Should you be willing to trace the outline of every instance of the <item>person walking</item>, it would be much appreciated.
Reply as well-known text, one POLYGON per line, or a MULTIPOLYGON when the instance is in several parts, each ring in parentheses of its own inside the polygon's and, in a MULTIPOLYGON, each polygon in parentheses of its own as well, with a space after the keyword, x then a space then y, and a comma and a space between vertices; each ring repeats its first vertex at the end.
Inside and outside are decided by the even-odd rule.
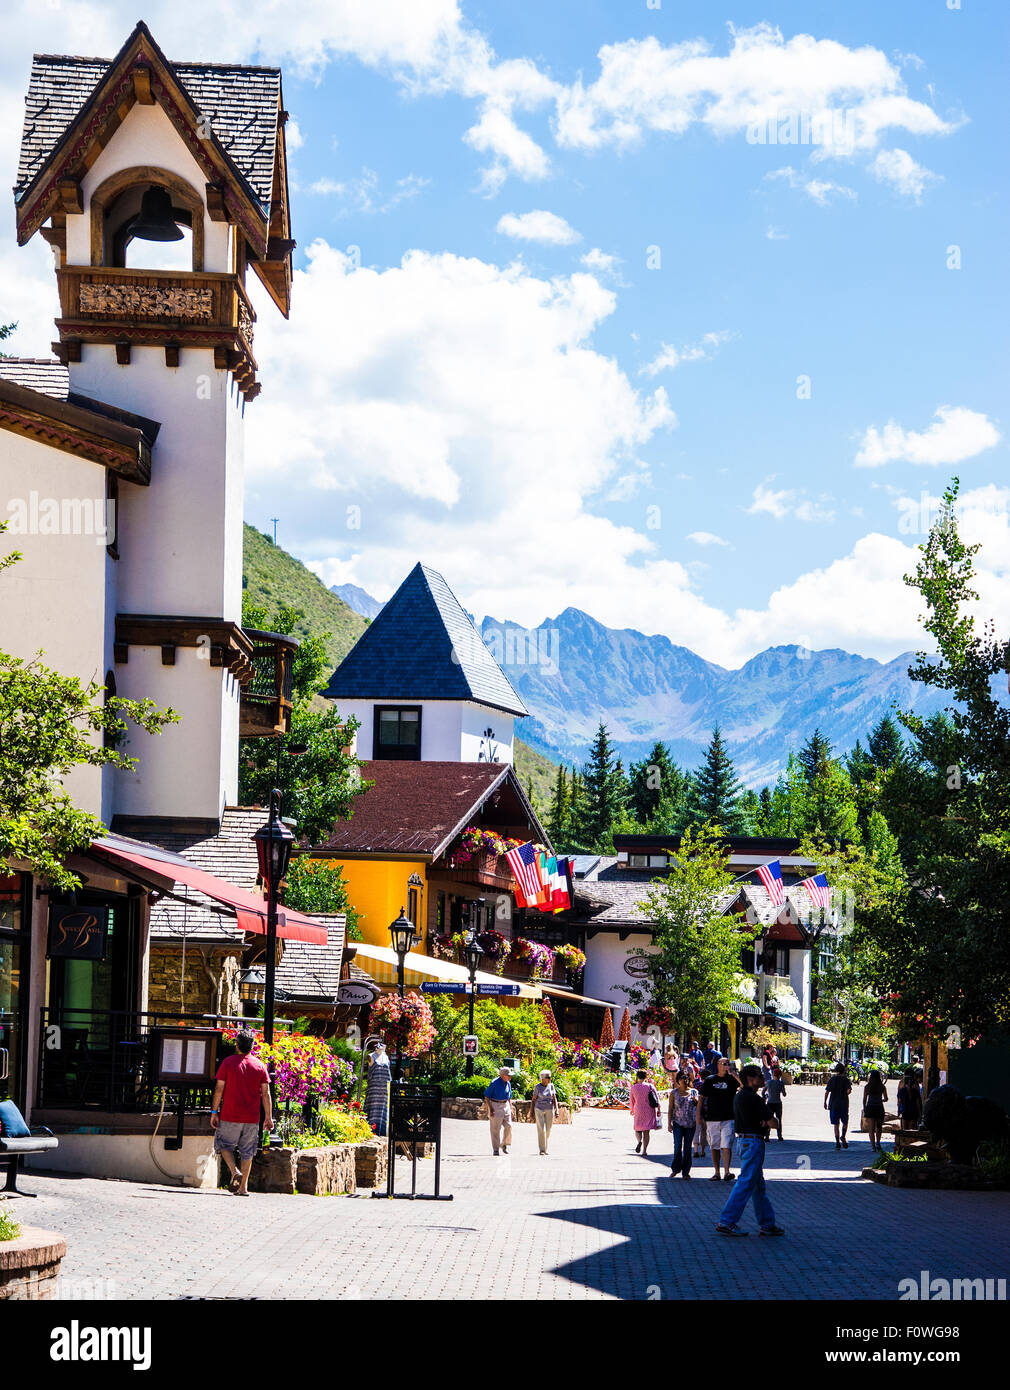
POLYGON ((677 1075, 674 1088, 671 1092, 668 1110, 668 1126, 674 1137, 674 1152, 671 1169, 671 1177, 681 1176, 685 1179, 690 1178, 692 1163, 692 1145, 696 1129, 701 1121, 701 1099, 689 1073, 682 1069, 677 1075))
POLYGON ((553 1122, 560 1115, 555 1087, 552 1082, 551 1073, 547 1068, 540 1072, 538 1084, 534 1086, 532 1096, 540 1156, 547 1156, 549 1139, 553 1122))
POLYGON ((776 1130, 779 1142, 783 1141, 782 1127, 783 1107, 783 1099, 786 1093, 786 1085, 782 1077, 781 1067, 776 1063, 771 1069, 771 1075, 764 1083, 764 1093, 769 1114, 776 1130))
POLYGON ((903 1079, 897 1089, 896 1100, 899 1119, 902 1129, 917 1129, 921 1126, 922 1110, 922 1099, 921 1090, 913 1070, 905 1070, 903 1079))
POLYGON ((862 1099, 862 1114, 866 1121, 871 1148, 879 1152, 881 1148, 882 1129, 885 1118, 884 1104, 888 1098, 885 1083, 879 1070, 874 1069, 869 1072, 862 1099))
MULTIPOLYGON (((714 1170, 712 1180, 732 1181, 731 1158, 734 1135, 734 1098, 742 1083, 730 1073, 728 1059, 720 1056, 717 1061, 715 1073, 706 1077, 701 1086, 700 1091, 714 1170), (724 1170, 720 1175, 720 1156, 724 1170)), ((760 1079, 760 1069, 757 1074, 760 1079)))
POLYGON ((649 1053, 649 1064, 651 1068, 658 1069, 662 1066, 663 1060, 663 1055, 658 1042, 654 1042, 649 1053))
POLYGON ((681 1068, 681 1062, 674 1043, 667 1043, 665 1047, 662 1064, 664 1071, 671 1075, 671 1079, 675 1079, 677 1074, 681 1068))
POLYGON ((265 1130, 273 1130, 272 1109, 268 1070, 260 1059, 251 1055, 255 1039, 251 1032, 243 1030, 235 1037, 237 1052, 223 1060, 216 1074, 210 1123, 215 1132, 214 1152, 223 1158, 230 1174, 229 1191, 238 1196, 248 1196, 248 1182, 260 1135, 259 1124, 262 1105, 265 1130), (236 1152, 240 1163, 234 1162, 236 1152))
POLYGON ((704 1049, 703 1056, 704 1069, 707 1075, 715 1074, 717 1070, 717 1062, 722 1058, 723 1054, 717 1049, 714 1041, 709 1041, 704 1049))
POLYGON ((500 1150, 507 1154, 512 1141, 511 1068, 501 1067, 498 1076, 490 1083, 484 1093, 489 1109, 490 1137, 494 1156, 499 1156, 500 1150))
POLYGON ((749 1199, 753 1200, 761 1237, 783 1236, 783 1228, 776 1224, 773 1208, 767 1194, 763 1168, 766 1137, 769 1125, 767 1106, 758 1089, 762 1081, 761 1068, 755 1064, 747 1064, 741 1071, 742 1086, 734 1097, 734 1124, 740 1150, 741 1171, 722 1211, 716 1229, 719 1234, 735 1236, 747 1235, 737 1224, 749 1199))
POLYGON ((633 1123, 637 1141, 635 1152, 647 1155, 650 1134, 656 1126, 656 1118, 660 1108, 659 1098, 653 1086, 648 1081, 648 1071, 643 1068, 636 1071, 636 1081, 630 1088, 629 1100, 633 1123))
POLYGON ((692 1059, 700 1071, 704 1065, 704 1053, 699 1044, 697 1039, 693 1039, 689 1045, 688 1054, 692 1059))
POLYGON ((849 1097, 852 1085, 844 1063, 839 1062, 835 1066, 826 1084, 824 1096, 824 1107, 829 1113, 829 1119, 834 1129, 836 1150, 849 1147, 846 1139, 849 1116, 849 1097))

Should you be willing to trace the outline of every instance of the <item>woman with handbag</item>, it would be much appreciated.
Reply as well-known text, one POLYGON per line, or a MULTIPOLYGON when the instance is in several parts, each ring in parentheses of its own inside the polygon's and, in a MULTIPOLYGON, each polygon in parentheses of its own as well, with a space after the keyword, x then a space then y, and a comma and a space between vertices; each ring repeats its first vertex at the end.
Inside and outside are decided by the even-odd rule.
POLYGON ((641 1069, 636 1072, 636 1081, 630 1088, 629 1100, 633 1123, 637 1141, 635 1152, 647 1155, 650 1132, 661 1126, 660 1103, 658 1095, 648 1078, 648 1070, 641 1069))

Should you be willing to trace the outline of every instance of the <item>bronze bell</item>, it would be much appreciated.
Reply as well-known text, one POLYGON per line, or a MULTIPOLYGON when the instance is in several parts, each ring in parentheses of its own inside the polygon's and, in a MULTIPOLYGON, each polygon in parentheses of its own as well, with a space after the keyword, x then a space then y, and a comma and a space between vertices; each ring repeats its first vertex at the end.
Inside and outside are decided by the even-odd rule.
POLYGON ((174 218, 171 197, 166 190, 158 186, 152 186, 145 191, 142 197, 141 208, 137 221, 130 227, 131 238, 162 242, 178 241, 184 237, 174 218))

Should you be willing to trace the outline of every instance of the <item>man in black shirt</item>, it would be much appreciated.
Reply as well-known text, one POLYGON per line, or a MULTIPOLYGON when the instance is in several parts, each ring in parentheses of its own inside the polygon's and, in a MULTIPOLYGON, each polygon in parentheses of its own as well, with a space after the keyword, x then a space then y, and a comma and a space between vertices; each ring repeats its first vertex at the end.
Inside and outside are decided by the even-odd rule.
POLYGON ((721 1057, 717 1060, 715 1073, 704 1080, 700 1089, 709 1142, 714 1166, 713 1180, 719 1180, 722 1175, 727 1182, 733 1179, 730 1169, 734 1131, 734 1097, 741 1084, 730 1072, 728 1059, 721 1057), (720 1154, 725 1174, 720 1175, 720 1154))
POLYGON ((734 1126, 740 1149, 741 1166, 739 1175, 721 1214, 716 1229, 719 1234, 739 1236, 748 1234, 738 1228, 737 1223, 748 1201, 752 1196, 762 1236, 781 1236, 784 1230, 776 1225, 773 1208, 767 1196, 763 1171, 765 1141, 771 1119, 766 1103, 758 1091, 762 1081, 761 1069, 750 1063, 740 1073, 743 1085, 734 1098, 734 1126))

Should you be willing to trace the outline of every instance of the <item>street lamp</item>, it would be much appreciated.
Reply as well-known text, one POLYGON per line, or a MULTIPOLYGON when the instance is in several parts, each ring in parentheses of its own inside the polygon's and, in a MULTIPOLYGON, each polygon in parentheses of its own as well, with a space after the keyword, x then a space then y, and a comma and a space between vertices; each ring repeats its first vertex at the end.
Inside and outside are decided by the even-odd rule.
MULTIPOLYGON (((279 887, 286 873, 295 837, 280 819, 280 791, 275 789, 271 792, 269 819, 254 835, 260 878, 267 886, 267 921, 264 993, 264 1041, 268 1046, 273 1044, 274 1030, 276 948, 277 934, 277 900, 279 887)), ((274 1067, 272 1059, 268 1066, 271 1094, 274 1095, 274 1067)))
MULTIPOLYGON (((474 1034, 474 1004, 476 988, 476 973, 483 955, 483 952, 472 929, 464 945, 464 953, 469 973, 470 982, 469 1005, 469 1036, 474 1034)), ((474 1061, 472 1056, 466 1056, 466 1075, 472 1078, 474 1070, 474 1061)))
MULTIPOLYGON (((402 905, 399 917, 391 923, 389 928, 398 965, 398 991, 400 1000, 404 1000, 404 963, 414 937, 414 925, 405 914, 402 905)), ((402 1067, 401 1046, 397 1047, 396 1073, 393 1080, 402 1080, 402 1067)))

